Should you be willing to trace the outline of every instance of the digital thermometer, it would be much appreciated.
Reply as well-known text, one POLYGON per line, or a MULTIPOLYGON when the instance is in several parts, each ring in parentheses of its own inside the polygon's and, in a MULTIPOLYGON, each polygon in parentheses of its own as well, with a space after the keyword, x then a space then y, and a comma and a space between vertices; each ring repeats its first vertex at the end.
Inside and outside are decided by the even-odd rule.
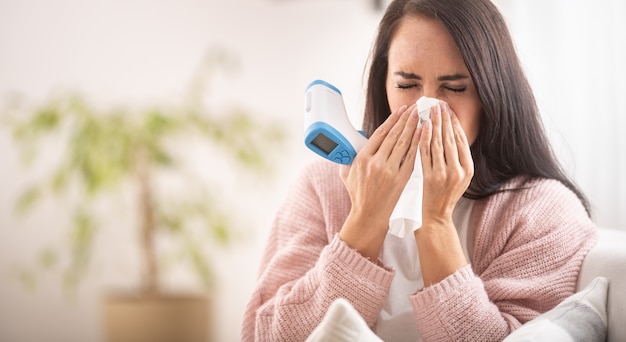
MULTIPOLYGON (((305 143, 307 147, 322 157, 340 164, 351 164, 356 155, 365 144, 367 140, 363 132, 356 130, 349 121, 340 90, 323 80, 315 80, 309 84, 305 92, 305 143)), ((420 125, 430 118, 430 109, 440 103, 438 99, 423 96, 416 101, 420 125)))
POLYGON ((357 153, 367 143, 367 138, 353 127, 348 118, 340 90, 323 80, 315 80, 308 85, 305 92, 305 137, 304 141, 307 147, 319 155, 334 162, 347 165, 351 164, 357 153))

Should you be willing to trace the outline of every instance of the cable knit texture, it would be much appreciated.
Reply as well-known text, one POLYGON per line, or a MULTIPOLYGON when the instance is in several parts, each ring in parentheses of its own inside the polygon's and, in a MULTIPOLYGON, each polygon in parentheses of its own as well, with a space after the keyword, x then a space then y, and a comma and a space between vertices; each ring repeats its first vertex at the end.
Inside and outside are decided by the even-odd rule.
MULTIPOLYGON (((475 232, 473 261, 439 283, 423 289, 409 298, 420 333, 425 341, 499 341, 525 322, 552 308, 574 292, 578 274, 584 258, 597 239, 596 230, 577 197, 558 181, 541 179, 524 182, 517 178, 503 187, 508 190, 476 202, 470 218, 470 228, 475 232)), ((370 327, 374 326, 387 295, 395 271, 384 267, 384 259, 375 263, 367 260, 336 237, 350 210, 350 199, 340 178, 337 165, 324 161, 318 161, 308 165, 288 194, 275 219, 261 260, 257 284, 244 314, 241 335, 242 341, 304 341, 322 319, 331 303, 337 298, 345 298, 355 307, 370 327)))

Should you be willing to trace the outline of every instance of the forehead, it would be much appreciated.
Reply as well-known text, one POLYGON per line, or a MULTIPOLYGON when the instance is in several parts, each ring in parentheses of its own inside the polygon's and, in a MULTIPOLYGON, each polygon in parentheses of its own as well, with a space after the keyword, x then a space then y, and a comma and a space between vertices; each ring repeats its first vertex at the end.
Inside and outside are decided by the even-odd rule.
POLYGON ((466 70, 465 64, 459 49, 450 34, 442 23, 438 20, 428 17, 420 15, 408 15, 401 19, 397 29, 392 38, 389 50, 389 63, 390 67, 407 68, 417 65, 423 65, 429 68, 441 68, 447 70, 441 70, 447 72, 453 69, 458 72, 466 70))

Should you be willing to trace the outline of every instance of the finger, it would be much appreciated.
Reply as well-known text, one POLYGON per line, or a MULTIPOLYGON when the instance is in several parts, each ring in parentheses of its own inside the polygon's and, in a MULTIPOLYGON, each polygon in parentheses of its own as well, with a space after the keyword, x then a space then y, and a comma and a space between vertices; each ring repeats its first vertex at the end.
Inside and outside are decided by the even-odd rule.
POLYGON ((473 172, 474 165, 472 159, 470 146, 466 136, 458 118, 455 113, 451 111, 451 121, 454 133, 454 137, 459 157, 459 161, 463 169, 473 172))
POLYGON ((432 136, 430 144, 431 155, 432 163, 432 167, 435 172, 444 172, 446 165, 442 136, 442 122, 441 105, 440 103, 431 109, 432 136))
POLYGON ((459 159, 453 126, 452 125, 451 112, 449 107, 447 103, 441 102, 441 109, 442 131, 442 137, 444 152, 444 157, 448 165, 448 166, 452 166, 459 159))
POLYGON ((400 168, 402 173, 406 172, 409 174, 413 173, 414 167, 421 167, 421 165, 415 165, 415 160, 419 151, 419 144, 423 127, 419 125, 415 130, 412 139, 410 147, 401 163, 400 168))
MULTIPOLYGON (((400 166, 403 160, 407 158, 408 154, 407 154, 413 143, 414 139, 415 131, 417 127, 419 119, 417 108, 413 107, 408 116, 406 122, 400 135, 392 148, 388 161, 394 165, 400 166)), ((386 144, 388 139, 382 144, 386 144)))
POLYGON ((432 129, 432 120, 427 120, 421 129, 420 135, 419 150, 421 158, 422 168, 424 171, 428 170, 432 170, 432 153, 431 149, 432 129))
MULTIPOLYGON (((399 120, 396 123, 391 129, 385 138, 380 145, 377 153, 385 158, 385 160, 388 160, 395 146, 402 135, 403 131, 406 126, 411 113, 415 109, 415 105, 412 105, 405 110, 401 115, 399 120)), ((406 147, 403 152, 404 154, 406 151, 406 147)))
POLYGON ((359 153, 363 153, 367 154, 372 155, 377 152, 380 146, 390 131, 401 117, 401 114, 405 112, 408 106, 403 105, 396 111, 391 113, 387 119, 377 128, 364 146, 359 153))

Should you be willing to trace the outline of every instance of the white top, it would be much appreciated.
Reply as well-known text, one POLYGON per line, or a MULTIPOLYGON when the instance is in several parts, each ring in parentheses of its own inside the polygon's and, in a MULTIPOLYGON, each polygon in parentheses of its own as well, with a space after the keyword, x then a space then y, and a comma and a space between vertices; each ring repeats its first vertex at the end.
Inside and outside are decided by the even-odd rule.
MULTIPOLYGON (((376 334, 385 341, 422 341, 414 319, 412 307, 408 298, 424 287, 414 234, 408 234, 402 239, 388 233, 384 242, 382 254, 382 259, 385 265, 395 270, 395 274, 386 301, 380 314, 375 329, 376 334)), ((473 239, 469 230, 469 219, 475 201, 461 197, 454 210, 453 215, 453 221, 457 231, 464 254, 467 260, 471 262, 473 255, 471 243, 473 239)))

